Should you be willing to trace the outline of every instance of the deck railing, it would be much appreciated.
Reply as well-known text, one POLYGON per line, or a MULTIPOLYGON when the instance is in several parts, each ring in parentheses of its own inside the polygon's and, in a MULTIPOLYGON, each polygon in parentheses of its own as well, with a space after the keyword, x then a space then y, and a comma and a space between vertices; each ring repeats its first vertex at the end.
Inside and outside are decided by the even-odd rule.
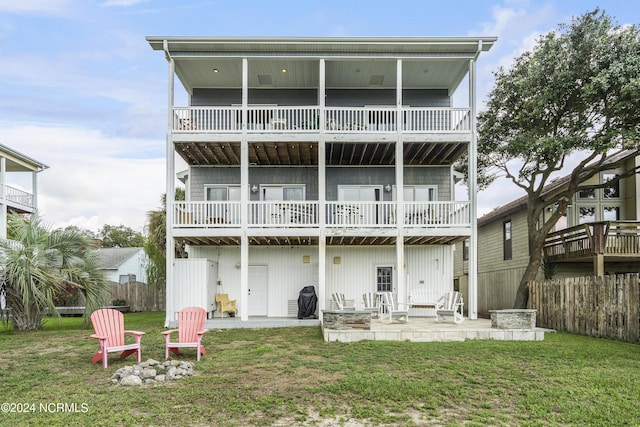
POLYGON ((549 234, 545 240, 544 255, 548 260, 561 259, 568 259, 576 257, 600 254, 619 255, 640 255, 640 222, 634 221, 614 221, 612 222, 591 222, 572 227, 549 234))
MULTIPOLYGON (((394 132, 398 130, 405 132, 468 132, 470 128, 470 108, 427 108, 403 107, 398 116, 398 109, 394 107, 379 107, 325 107, 324 112, 326 132, 354 133, 385 132, 394 132)), ((317 132, 321 129, 319 117, 322 113, 318 106, 298 106, 292 107, 270 106, 248 106, 247 111, 247 119, 246 128, 248 132, 317 132)), ((172 128, 174 132, 223 132, 238 133, 242 131, 242 109, 239 105, 225 107, 173 107, 174 118, 172 128)))
MULTIPOLYGON (((397 226, 397 203, 392 201, 384 202, 363 202, 327 201, 325 205, 325 225, 330 228, 381 228, 397 226)), ((306 227, 317 228, 320 224, 319 201, 252 201, 248 203, 249 227, 306 227)), ((240 201, 208 201, 206 202, 175 202, 174 226, 180 228, 237 227, 241 226, 240 201)), ((405 202, 404 207, 404 224, 405 228, 440 227, 465 227, 470 226, 471 215, 469 202, 405 202)))
POLYGON ((6 200, 19 204, 26 207, 35 208, 34 195, 28 192, 7 185, 4 186, 5 196, 6 200))

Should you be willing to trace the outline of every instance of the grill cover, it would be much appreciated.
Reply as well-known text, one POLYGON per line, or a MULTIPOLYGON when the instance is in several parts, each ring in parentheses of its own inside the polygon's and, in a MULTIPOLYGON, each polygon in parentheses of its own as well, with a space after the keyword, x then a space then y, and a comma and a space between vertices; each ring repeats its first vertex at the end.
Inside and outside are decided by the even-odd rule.
POLYGON ((313 317, 315 318, 316 307, 317 301, 317 297, 314 286, 306 286, 300 291, 298 301, 298 319, 313 317))

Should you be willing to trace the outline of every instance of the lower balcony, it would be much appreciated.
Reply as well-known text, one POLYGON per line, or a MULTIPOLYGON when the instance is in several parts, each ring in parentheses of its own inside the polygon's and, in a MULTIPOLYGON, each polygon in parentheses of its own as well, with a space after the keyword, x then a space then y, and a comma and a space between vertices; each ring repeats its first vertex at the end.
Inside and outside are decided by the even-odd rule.
POLYGON ((602 255, 608 258, 614 258, 620 261, 629 261, 640 260, 640 221, 611 221, 609 222, 597 222, 587 223, 551 233, 547 236, 544 248, 544 257, 549 261, 588 261, 597 255, 602 255))

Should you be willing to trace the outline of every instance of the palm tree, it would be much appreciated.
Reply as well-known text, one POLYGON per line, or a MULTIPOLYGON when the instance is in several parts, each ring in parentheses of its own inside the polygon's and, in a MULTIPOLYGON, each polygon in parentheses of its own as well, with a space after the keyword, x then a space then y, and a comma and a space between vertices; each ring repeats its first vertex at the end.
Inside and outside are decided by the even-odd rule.
MULTIPOLYGON (((166 272, 166 194, 162 194, 160 209, 147 212, 147 219, 148 222, 146 227, 147 235, 144 245, 145 251, 149 258, 149 262, 147 266, 147 278, 149 283, 158 286, 164 285, 166 272)), ((175 247, 175 256, 178 258, 186 258, 187 254, 183 243, 176 242, 175 247)), ((181 188, 175 188, 175 200, 185 200, 185 190, 181 188)))
POLYGON ((99 267, 98 258, 90 239, 77 231, 66 229, 51 230, 42 223, 40 218, 36 213, 27 218, 13 214, 8 217, 7 235, 13 240, 0 239, 0 277, 5 285, 6 306, 11 309, 13 328, 20 330, 33 330, 41 328, 43 318, 49 313, 57 315, 54 305, 54 297, 66 287, 71 286, 80 290, 86 298, 85 311, 85 320, 96 309, 104 305, 109 296, 109 288, 99 267))

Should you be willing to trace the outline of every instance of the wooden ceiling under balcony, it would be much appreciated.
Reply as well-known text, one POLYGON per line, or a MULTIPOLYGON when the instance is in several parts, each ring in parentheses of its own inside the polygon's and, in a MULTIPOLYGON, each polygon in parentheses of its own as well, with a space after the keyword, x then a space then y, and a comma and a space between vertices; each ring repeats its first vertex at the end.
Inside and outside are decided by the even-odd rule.
MULTIPOLYGON (((318 150, 316 142, 250 142, 249 147, 249 161, 250 165, 269 166, 310 166, 318 164, 318 150)), ((326 144, 326 165, 374 165, 393 166, 395 162, 395 142, 332 142, 326 144)), ((219 165, 226 166, 240 165, 240 143, 202 142, 176 142, 175 147, 180 156, 190 165, 199 166, 219 165)), ((460 158, 467 148, 467 144, 459 142, 404 142, 404 164, 409 166, 426 165, 450 165, 460 158)))
MULTIPOLYGON (((395 245, 397 239, 392 236, 327 236, 326 246, 384 246, 395 245)), ((318 238, 314 236, 249 236, 249 242, 251 246, 318 246, 318 238)), ((192 236, 190 237, 176 237, 177 240, 189 245, 222 246, 240 246, 240 238, 227 236, 223 237, 192 236)), ((406 236, 403 244, 407 245, 450 245, 466 239, 464 236, 406 236)))

